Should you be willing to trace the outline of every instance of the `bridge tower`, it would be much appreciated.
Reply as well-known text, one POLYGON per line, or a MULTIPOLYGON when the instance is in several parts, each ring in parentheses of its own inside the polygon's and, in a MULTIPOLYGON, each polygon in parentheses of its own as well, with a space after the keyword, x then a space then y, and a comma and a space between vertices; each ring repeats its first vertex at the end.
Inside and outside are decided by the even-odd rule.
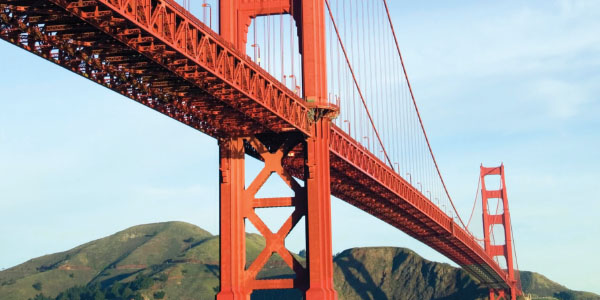
MULTIPOLYGON (((517 293, 521 290, 517 288, 517 282, 513 262, 513 255, 512 238, 511 223, 504 172, 504 167, 502 163, 499 167, 480 167, 481 191, 482 195, 484 236, 484 247, 488 255, 492 257, 501 256, 506 260, 508 281, 510 285, 510 291, 490 289, 490 300, 504 299, 507 291, 512 300, 516 300, 517 293), (504 244, 492 244, 491 241, 492 230, 494 225, 501 225, 504 230, 504 244), (499 176, 500 182, 499 190, 487 190, 485 178, 494 175, 499 176), (495 214, 496 208, 492 207, 490 211, 488 200, 497 198, 498 204, 497 208, 500 208, 500 203, 502 203, 502 213, 495 214), (497 294, 499 298, 495 298, 497 294)), ((495 237, 496 242, 503 237, 495 237)))
POLYGON ((220 0, 220 35, 238 50, 245 54, 248 29, 253 18, 270 15, 291 14, 296 21, 302 58, 303 88, 304 97, 311 107, 311 137, 292 131, 282 134, 267 132, 257 132, 252 136, 223 138, 219 140, 220 156, 220 226, 221 286, 216 300, 249 300, 253 290, 295 288, 301 290, 307 300, 337 300, 337 294, 333 287, 333 265, 332 261, 329 144, 331 120, 328 116, 336 110, 327 103, 325 16, 325 0, 220 0), (302 266, 285 247, 285 238, 304 215, 305 219, 307 259, 306 267, 302 266), (294 211, 278 232, 274 233, 269 230, 255 213, 253 209, 265 207, 294 207, 294 211), (250 266, 246 267, 245 246, 245 220, 250 221, 266 239, 266 247, 250 266), (276 252, 295 273, 295 278, 263 280, 257 278, 258 273, 276 252), (294 192, 294 197, 268 198, 255 198, 256 193, 271 175, 277 173, 294 192), (264 161, 264 168, 249 185, 245 185, 244 160, 247 154, 264 161), (299 159, 304 168, 303 174, 292 174, 284 166, 284 159, 299 159), (304 185, 299 184, 294 177, 304 180, 304 185))

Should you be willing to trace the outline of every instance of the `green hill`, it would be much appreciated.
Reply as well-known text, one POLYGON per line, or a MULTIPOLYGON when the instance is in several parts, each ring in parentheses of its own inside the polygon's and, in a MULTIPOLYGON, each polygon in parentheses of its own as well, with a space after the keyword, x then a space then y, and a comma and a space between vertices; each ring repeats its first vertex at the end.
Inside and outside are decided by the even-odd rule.
MULTIPOLYGON (((48 297, 39 299, 55 299, 64 292, 62 299, 70 299, 64 293, 70 288, 70 294, 90 293, 89 299, 118 299, 127 295, 125 299, 213 299, 219 284, 219 238, 193 225, 181 222, 168 222, 135 226, 107 237, 87 243, 67 251, 37 258, 4 271, 0 272, 0 300, 20 300, 33 298, 40 293, 48 297)), ((425 299, 448 300, 487 299, 487 291, 479 287, 466 272, 448 265, 425 260, 409 249, 377 247, 349 249, 334 257, 334 283, 340 299, 425 299)), ((522 272, 523 287, 526 292, 558 299, 578 299, 585 300, 600 299, 596 294, 571 291, 535 273, 522 272)), ((289 269, 280 258, 273 257, 259 274, 261 278, 285 277, 292 276, 289 269)), ((252 299, 302 299, 299 291, 260 291, 253 294, 252 299)), ((264 238, 254 234, 247 234, 247 262, 253 261, 265 245, 264 238)))
POLYGON ((218 260, 218 242, 214 243, 215 237, 203 230, 190 224, 178 222, 169 222, 136 226, 107 237, 84 244, 71 250, 34 259, 0 273, 0 294, 3 299, 27 299, 40 292, 50 296, 54 296, 72 286, 98 283, 103 286, 107 286, 116 281, 127 281, 139 274, 157 274, 165 272, 175 279, 182 270, 181 264, 169 263, 169 260, 192 258, 200 263, 186 263, 189 274, 196 273, 202 279, 192 283, 183 280, 177 285, 192 286, 196 289, 210 290, 219 282, 214 275, 202 276, 203 273, 213 274, 214 270, 209 270, 209 266, 215 265, 218 260), (41 283, 41 289, 32 287, 37 283, 41 283))
POLYGON ((358 248, 346 250, 334 258, 335 268, 334 279, 336 288, 341 299, 486 299, 487 290, 478 287, 474 280, 465 271, 453 267, 447 264, 432 262, 424 259, 411 250, 401 248, 379 247, 377 248, 358 248))
POLYGON ((573 291, 559 284, 552 281, 540 274, 534 272, 522 271, 520 273, 523 290, 530 294, 534 295, 533 299, 540 299, 579 300, 596 300, 600 299, 600 296, 589 292, 573 291))
MULTIPOLYGON (((101 288, 108 288, 118 282, 123 283, 132 282, 138 277, 142 276, 152 279, 153 283, 149 289, 141 291, 141 295, 148 299, 153 299, 154 293, 162 291, 167 295, 164 299, 213 299, 219 283, 219 243, 218 236, 214 236, 196 226, 181 222, 168 222, 135 226, 104 238, 87 243, 67 251, 33 259, 15 267, 0 272, 0 300, 20 300, 32 298, 37 294, 42 293, 53 298, 70 287, 97 285, 101 288)), ((284 276, 290 273, 281 259, 273 258, 259 275, 264 278, 275 276, 284 276)), ((247 256, 250 261, 254 260, 265 246, 265 240, 257 234, 247 234, 247 256)))

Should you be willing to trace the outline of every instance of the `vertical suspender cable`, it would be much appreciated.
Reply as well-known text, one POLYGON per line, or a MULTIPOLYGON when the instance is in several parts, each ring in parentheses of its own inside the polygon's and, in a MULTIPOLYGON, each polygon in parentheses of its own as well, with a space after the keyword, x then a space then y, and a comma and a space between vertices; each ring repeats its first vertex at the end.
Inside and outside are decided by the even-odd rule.
MULTIPOLYGON (((277 69, 276 66, 276 53, 277 53, 276 49, 277 45, 276 40, 276 25, 275 16, 270 16, 271 22, 270 20, 271 26, 271 32, 272 50, 272 54, 271 59, 272 59, 271 63, 273 72, 274 73, 275 73, 277 69)), ((275 74, 273 74, 274 76, 272 77, 276 77, 275 74)))
POLYGON ((482 177, 478 176, 478 180, 477 189, 475 196, 474 202, 471 214, 468 221, 466 226, 467 232, 469 232, 468 229, 469 226, 471 221, 474 214, 477 201, 479 193, 479 191, 481 184, 481 178, 482 177))
POLYGON ((520 269, 518 263, 518 259, 516 250, 516 246, 513 228, 512 227, 512 216, 510 222, 511 225, 510 226, 512 241, 513 251, 515 259, 516 268, 518 276, 518 288, 521 289, 522 289, 520 277, 520 269))
POLYGON ((440 170, 432 150, 429 140, 425 131, 424 127, 416 102, 412 88, 408 79, 407 72, 404 64, 399 45, 398 41, 393 25, 390 14, 388 5, 386 0, 382 0, 384 4, 386 11, 391 31, 396 45, 397 51, 401 61, 402 68, 404 72, 409 89, 410 93, 418 118, 419 122, 425 138, 426 142, 437 172, 439 176, 443 186, 445 192, 458 218, 462 225, 466 231, 466 226, 463 221, 458 212, 451 198, 441 174, 440 170))
POLYGON ((256 42, 257 31, 256 33, 257 20, 258 19, 254 18, 253 23, 253 42, 254 58, 254 62, 259 64, 260 65, 258 61, 257 60, 257 46, 256 42))
MULTIPOLYGON (((290 82, 292 82, 291 85, 293 83, 294 65, 295 64, 294 59, 294 41, 293 22, 293 17, 290 17, 290 25, 289 23, 290 31, 290 51, 291 71, 290 82)), ((293 7, 292 5, 291 12, 291 16, 293 16, 293 7)), ((295 90, 295 86, 294 88, 293 84, 291 90, 295 90)))
POLYGON ((282 82, 283 81, 285 81, 284 58, 284 36, 283 15, 284 14, 280 15, 280 45, 281 65, 281 74, 280 74, 282 82))
POLYGON ((338 29, 332 14, 329 2, 328 0, 325 0, 332 23, 336 32, 337 37, 345 57, 347 63, 349 68, 352 75, 352 78, 355 84, 365 110, 371 125, 382 148, 386 159, 391 167, 393 169, 393 164, 391 161, 383 144, 380 136, 376 128, 372 117, 367 107, 361 90, 359 86, 353 69, 344 46, 341 40, 338 29))
MULTIPOLYGON (((351 84, 348 84, 349 94, 349 98, 352 94, 353 114, 353 119, 352 121, 354 129, 357 135, 357 139, 361 145, 362 137, 362 131, 360 127, 359 119, 357 117, 357 113, 355 95, 354 89, 353 89, 351 84)), ((346 19, 346 11, 343 19, 348 20, 351 25, 353 21, 352 18, 352 0, 350 0, 349 11, 351 12, 349 13, 350 17, 346 19)), ((352 30, 348 30, 350 38, 350 43, 352 47, 353 44, 353 37, 352 30)), ((350 83, 352 79, 347 73, 347 78, 350 83)), ((347 28, 350 26, 346 23, 344 27, 347 28)), ((348 39, 345 40, 348 41, 348 39)))
MULTIPOLYGON (((368 48, 369 66, 369 83, 370 97, 375 99, 374 104, 374 113, 381 117, 382 114, 383 106, 380 102, 381 99, 377 98, 377 90, 374 83, 377 82, 376 74, 378 73, 373 71, 377 69, 375 64, 376 60, 374 53, 373 45, 376 43, 375 38, 373 23, 374 18, 372 14, 373 11, 372 6, 372 1, 367 1, 368 7, 368 22, 366 22, 366 26, 370 26, 368 32, 370 32, 369 37, 368 43, 369 47, 368 48)), ((377 120, 380 120, 380 117, 376 117, 377 120)))
MULTIPOLYGON (((362 51, 362 55, 359 55, 359 59, 361 59, 361 64, 358 66, 361 68, 359 73, 361 82, 365 82, 368 75, 367 68, 369 56, 365 47, 365 44, 368 44, 367 35, 365 28, 367 27, 364 25, 365 19, 365 2, 360 0, 360 6, 362 22, 355 22, 360 23, 360 27, 357 23, 357 29, 360 29, 361 35, 359 40, 356 41, 361 41, 362 51)), ((372 101, 367 102, 370 106, 372 108, 376 107, 377 103, 377 99, 367 96, 367 101, 370 100, 372 101)), ((373 140, 372 139, 369 129, 369 141, 373 140)), ((376 114, 376 110, 372 110, 375 112, 376 114)), ((377 116, 375 119, 377 120, 377 116)), ((376 151, 376 149, 373 150, 376 151)))
MULTIPOLYGON (((268 70, 268 55, 269 55, 268 51, 267 42, 267 33, 266 35, 267 30, 266 23, 266 18, 262 17, 263 23, 263 33, 262 31, 263 41, 262 45, 263 51, 262 49, 263 55, 261 55, 267 58, 266 60, 265 60, 263 68, 267 70, 268 70)), ((263 60, 261 56, 261 61, 263 60)))
MULTIPOLYGON (((351 121, 352 125, 352 129, 356 136, 356 140, 362 145, 362 135, 360 127, 360 123, 356 107, 357 103, 355 97, 354 89, 351 83, 352 80, 349 72, 345 68, 344 72, 346 79, 348 98, 351 99, 352 109, 351 121)), ((352 46, 353 35, 352 26, 353 19, 352 16, 353 0, 348 1, 340 0, 349 4, 345 7, 343 16, 344 20, 344 27, 345 41, 349 41, 352 46)), ((351 51, 350 47, 348 51, 351 51)))
MULTIPOLYGON (((385 71, 383 74, 385 74, 382 79, 382 83, 385 93, 383 96, 386 100, 386 107, 389 107, 389 109, 386 109, 386 123, 387 131, 390 132, 392 129, 391 123, 392 121, 392 113, 391 115, 392 109, 393 101, 391 101, 392 98, 390 93, 391 91, 391 85, 389 85, 390 79, 389 77, 391 73, 390 71, 391 63, 391 57, 388 45, 386 44, 384 49, 385 57, 385 61, 389 63, 383 64, 385 71)), ((384 28, 385 26, 382 25, 382 32, 385 31, 384 28)), ((382 17, 377 19, 383 19, 382 17)), ((389 39, 385 39, 386 41, 389 39)), ((386 143, 388 146, 390 145, 386 143)), ((389 140, 385 141, 388 142, 389 140)), ((389 139, 389 133, 388 137, 389 139)))

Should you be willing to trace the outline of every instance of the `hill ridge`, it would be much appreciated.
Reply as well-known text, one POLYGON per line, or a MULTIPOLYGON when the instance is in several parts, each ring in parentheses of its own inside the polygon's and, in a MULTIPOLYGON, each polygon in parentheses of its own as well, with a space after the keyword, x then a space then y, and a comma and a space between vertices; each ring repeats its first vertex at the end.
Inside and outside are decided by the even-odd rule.
MULTIPOLYGON (((189 223, 174 221, 138 225, 119 231, 112 235, 85 243, 69 250, 42 256, 0 272, 0 299, 29 299, 41 293, 52 299, 69 288, 80 286, 80 290, 95 288, 98 293, 107 293, 112 289, 139 288, 134 292, 144 299, 153 299, 157 296, 171 299, 213 299, 219 284, 219 237, 189 223)), ((487 299, 487 290, 481 288, 464 270, 425 259, 411 249, 395 247, 365 247, 344 250, 334 257, 334 282, 341 299, 425 299, 448 300, 487 299)), ((543 296, 564 299, 599 300, 598 296, 591 293, 572 291, 534 272, 522 272, 524 290, 543 296)), ((274 257, 260 273, 265 278, 292 276, 282 259, 274 257)), ((265 245, 264 239, 258 234, 247 234, 247 253, 248 263, 255 259, 265 245)), ((253 299, 301 299, 300 293, 293 290, 283 291, 263 291, 253 294, 253 299)))

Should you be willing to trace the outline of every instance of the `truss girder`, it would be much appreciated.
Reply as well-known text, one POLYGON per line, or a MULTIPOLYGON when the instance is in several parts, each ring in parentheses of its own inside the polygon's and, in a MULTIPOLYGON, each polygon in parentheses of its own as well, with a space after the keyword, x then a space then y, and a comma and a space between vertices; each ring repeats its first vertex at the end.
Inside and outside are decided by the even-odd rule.
MULTIPOLYGON (((0 0, 0 38, 190 126, 215 138, 230 138, 265 133, 280 135, 290 131, 296 131, 310 138, 312 134, 311 108, 301 99, 172 0, 0 0)), ((333 124, 330 135, 331 187, 332 194, 390 224, 430 246, 462 266, 485 285, 495 289, 507 289, 508 276, 476 241, 473 237, 383 162, 333 124)), ((298 150, 292 149, 282 163, 291 176, 303 177, 305 163, 298 150)))

